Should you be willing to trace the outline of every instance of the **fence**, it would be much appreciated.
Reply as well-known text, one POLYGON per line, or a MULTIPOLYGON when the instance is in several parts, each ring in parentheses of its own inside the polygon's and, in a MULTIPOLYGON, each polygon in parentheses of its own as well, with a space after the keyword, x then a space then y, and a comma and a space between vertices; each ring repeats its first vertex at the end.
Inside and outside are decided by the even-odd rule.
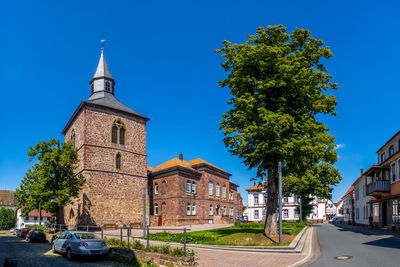
POLYGON ((183 247, 184 256, 186 256, 187 249, 186 248, 188 242, 187 239, 187 232, 191 230, 187 228, 153 228, 147 227, 143 228, 133 227, 128 227, 124 225, 123 227, 111 226, 104 226, 102 227, 86 225, 78 225, 74 226, 74 227, 62 224, 51 224, 46 227, 50 233, 54 233, 66 231, 83 231, 92 232, 97 234, 101 236, 101 239, 113 237, 119 238, 120 243, 120 247, 123 247, 123 241, 127 241, 128 248, 130 248, 130 240, 134 241, 136 239, 146 243, 146 250, 149 251, 150 249, 150 232, 165 232, 180 233, 182 232, 183 236, 183 240, 179 239, 172 239, 168 238, 156 241, 167 242, 171 242, 182 243, 183 247))

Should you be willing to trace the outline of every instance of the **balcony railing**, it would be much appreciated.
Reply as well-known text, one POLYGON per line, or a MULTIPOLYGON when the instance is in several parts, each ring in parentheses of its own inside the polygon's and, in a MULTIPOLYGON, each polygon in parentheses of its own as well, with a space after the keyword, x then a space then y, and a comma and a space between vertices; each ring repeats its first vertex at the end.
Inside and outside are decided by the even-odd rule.
POLYGON ((367 195, 380 192, 390 192, 390 181, 386 180, 378 180, 367 184, 367 185, 366 191, 367 195))

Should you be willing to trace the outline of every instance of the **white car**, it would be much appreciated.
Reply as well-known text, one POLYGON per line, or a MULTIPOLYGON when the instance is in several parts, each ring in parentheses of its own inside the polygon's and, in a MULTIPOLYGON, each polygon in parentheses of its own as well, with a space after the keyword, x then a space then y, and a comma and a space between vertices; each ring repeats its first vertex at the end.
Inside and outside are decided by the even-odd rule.
POLYGON ((339 224, 343 223, 344 219, 344 217, 338 216, 336 217, 335 217, 330 220, 329 219, 329 223, 334 224, 339 224))

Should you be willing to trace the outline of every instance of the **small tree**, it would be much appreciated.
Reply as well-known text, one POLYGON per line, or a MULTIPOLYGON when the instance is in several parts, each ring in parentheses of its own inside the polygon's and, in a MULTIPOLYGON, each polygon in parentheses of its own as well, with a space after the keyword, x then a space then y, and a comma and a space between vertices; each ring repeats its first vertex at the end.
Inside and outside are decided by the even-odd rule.
POLYGON ((344 208, 342 205, 339 210, 339 214, 343 215, 344 213, 344 208))
POLYGON ((14 226, 15 226, 16 220, 14 212, 14 210, 9 208, 1 207, 0 210, 0 229, 8 229, 14 226))
MULTIPOLYGON (((18 201, 18 207, 23 208, 22 212, 25 217, 29 211, 40 208, 55 213, 68 204, 72 203, 71 199, 77 197, 81 188, 85 182, 85 178, 80 174, 74 174, 79 161, 77 151, 70 142, 62 143, 54 139, 52 139, 47 142, 43 141, 39 143, 28 152, 29 157, 29 161, 36 159, 37 161, 26 173, 25 177, 21 180, 20 188, 16 190, 16 197, 18 201)), ((41 219, 39 216, 39 224, 41 224, 41 219)))
MULTIPOLYGON (((221 65, 229 73, 227 78, 218 83, 223 87, 229 87, 232 98, 228 103, 232 107, 223 116, 221 127, 225 136, 224 141, 230 152, 240 158, 249 169, 257 168, 257 177, 261 179, 268 174, 268 183, 267 190, 268 200, 266 210, 265 234, 269 236, 277 236, 278 202, 278 162, 283 162, 284 177, 296 177, 301 182, 310 184, 312 180, 321 179, 322 175, 317 177, 318 171, 336 162, 337 156, 334 143, 335 137, 329 134, 325 124, 317 120, 317 115, 322 114, 335 115, 336 97, 325 92, 331 89, 338 89, 337 84, 330 81, 332 77, 322 63, 322 59, 328 59, 333 56, 328 46, 324 46, 324 41, 312 38, 309 30, 297 29, 290 35, 282 25, 257 28, 256 34, 249 36, 249 40, 242 44, 233 44, 225 40, 221 49, 215 51, 226 59, 221 65)), ((339 182, 339 177, 320 181, 318 190, 329 192, 329 186, 339 182)))

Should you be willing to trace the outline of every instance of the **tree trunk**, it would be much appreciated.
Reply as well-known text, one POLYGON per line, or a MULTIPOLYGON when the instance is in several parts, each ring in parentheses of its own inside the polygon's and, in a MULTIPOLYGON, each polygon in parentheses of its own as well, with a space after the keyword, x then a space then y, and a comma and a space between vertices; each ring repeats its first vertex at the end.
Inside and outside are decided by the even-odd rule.
POLYGON ((278 208, 279 202, 278 196, 279 192, 278 183, 278 174, 277 170, 268 170, 267 189, 267 196, 266 213, 266 217, 264 229, 264 234, 269 237, 276 237, 278 234, 278 227, 277 223, 279 214, 278 208))

